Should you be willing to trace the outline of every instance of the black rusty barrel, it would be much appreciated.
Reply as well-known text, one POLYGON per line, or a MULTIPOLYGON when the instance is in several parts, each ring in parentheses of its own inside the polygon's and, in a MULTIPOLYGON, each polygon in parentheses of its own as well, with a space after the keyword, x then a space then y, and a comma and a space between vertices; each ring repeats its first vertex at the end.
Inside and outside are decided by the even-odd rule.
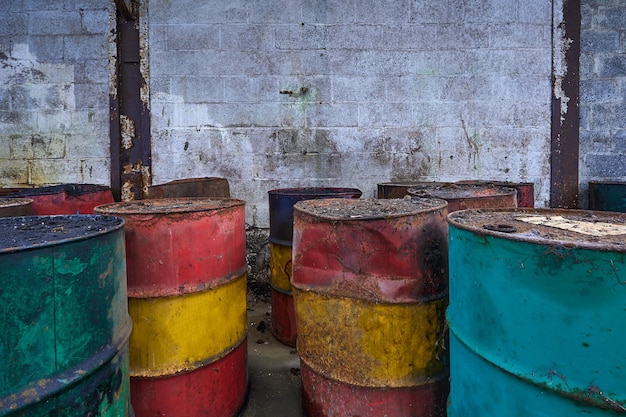
POLYGON ((271 332, 276 339, 289 346, 295 346, 297 337, 294 312, 292 289, 290 281, 292 273, 291 269, 292 261, 293 215, 293 205, 302 200, 332 198, 360 198, 362 192, 356 188, 311 187, 293 188, 276 189, 268 191, 269 199, 270 231, 269 239, 271 270, 271 332))
POLYGON ((32 208, 33 200, 25 198, 0 198, 0 217, 4 217, 27 216, 32 215, 32 208))
POLYGON ((513 208, 517 207, 517 194, 515 189, 487 184, 478 185, 474 184, 446 183, 442 183, 434 185, 427 185, 411 188, 408 191, 412 197, 425 198, 439 198, 448 201, 448 212, 451 213, 455 211, 474 208, 513 208))
POLYGON ((10 217, 0 219, 0 283, 0 325, 2 329, 0 373, 0 416, 58 416, 79 417, 90 416, 117 417, 129 415, 129 389, 128 346, 131 324, 127 306, 123 219, 109 216, 82 215, 78 216, 44 216, 10 217))
POLYGON ((589 207, 591 210, 595 210, 619 212, 626 212, 626 182, 589 182, 589 207))
POLYGON ((468 180, 466 181, 460 181, 456 183, 459 184, 491 185, 500 187, 513 188, 517 190, 517 207, 524 208, 534 208, 535 203, 534 192, 534 182, 515 182, 491 180, 468 180))

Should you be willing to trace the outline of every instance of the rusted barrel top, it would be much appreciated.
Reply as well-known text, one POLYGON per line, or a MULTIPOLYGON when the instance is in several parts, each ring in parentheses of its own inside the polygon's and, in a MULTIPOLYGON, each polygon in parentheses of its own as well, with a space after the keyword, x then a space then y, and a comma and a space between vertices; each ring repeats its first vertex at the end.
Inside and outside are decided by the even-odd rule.
POLYGON ((78 241, 114 231, 123 227, 125 222, 121 219, 111 216, 89 215, 64 215, 60 216, 32 216, 0 218, 0 253, 5 253, 50 246, 73 241, 78 241))
POLYGON ((169 198, 149 200, 139 200, 101 205, 96 208, 96 212, 100 213, 125 215, 160 214, 185 213, 218 210, 244 205, 246 203, 242 200, 226 198, 204 198, 200 197, 196 198, 190 197, 185 198, 169 198))
POLYGON ((517 207, 517 193, 515 189, 506 187, 502 187, 489 184, 480 185, 476 184, 443 183, 435 185, 427 185, 411 188, 408 191, 410 196, 422 198, 438 198, 448 201, 448 212, 451 213, 455 211, 476 208, 513 208, 517 207))
POLYGON ((596 250, 608 250, 622 252, 626 251, 626 214, 594 211, 554 209, 523 209, 503 209, 469 210, 452 213, 448 216, 448 222, 453 226, 479 234, 499 237, 514 240, 568 247, 585 248, 596 250))
POLYGON ((0 217, 28 216, 32 214, 32 208, 33 200, 25 198, 0 198, 0 217))

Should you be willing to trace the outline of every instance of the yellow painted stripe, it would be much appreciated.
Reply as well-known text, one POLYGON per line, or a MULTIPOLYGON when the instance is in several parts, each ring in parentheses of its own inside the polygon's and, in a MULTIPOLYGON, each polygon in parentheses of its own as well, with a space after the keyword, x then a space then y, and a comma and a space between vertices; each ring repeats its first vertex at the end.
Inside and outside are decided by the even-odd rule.
POLYGON ((271 284, 276 288, 288 291, 292 291, 292 288, 290 280, 292 272, 292 248, 288 246, 279 245, 270 242, 271 281, 271 284))
POLYGON ((357 299, 337 297, 294 288, 294 296, 298 337, 298 352, 302 360, 319 374, 353 385, 377 387, 411 387, 428 383, 448 372, 446 356, 447 331, 445 324, 445 312, 448 297, 426 302, 403 304, 379 304, 357 299))
POLYGON ((129 343, 129 355, 131 376, 163 376, 186 370, 191 370, 212 362, 229 352, 244 340, 246 333, 246 280, 244 274, 232 281, 210 290, 177 296, 149 298, 129 298, 129 312, 134 324, 129 343))

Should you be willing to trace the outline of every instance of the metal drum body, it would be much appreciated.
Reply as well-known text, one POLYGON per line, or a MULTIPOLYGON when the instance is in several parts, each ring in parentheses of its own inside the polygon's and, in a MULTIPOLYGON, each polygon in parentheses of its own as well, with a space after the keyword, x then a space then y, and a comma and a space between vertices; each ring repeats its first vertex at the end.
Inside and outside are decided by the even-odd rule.
POLYGON ((626 182, 589 182, 589 207, 591 210, 595 210, 619 212, 626 212, 626 182))
POLYGON ((131 398, 137 417, 160 415, 226 417, 236 415, 243 405, 247 390, 245 217, 243 200, 230 199, 181 198, 146 200, 100 206, 95 211, 122 216, 126 222, 129 311, 134 323, 130 341, 131 398))
POLYGON ((357 200, 330 199, 298 202, 294 207, 293 274, 292 280, 297 324, 299 334, 297 346, 302 368, 303 406, 308 417, 353 415, 362 416, 444 416, 448 388, 447 335, 444 316, 447 303, 447 246, 446 201, 434 199, 424 199, 419 202, 401 199, 357 200))
POLYGON ((295 320, 292 290, 290 281, 292 272, 293 205, 303 200, 330 198, 359 198, 363 194, 360 190, 352 188, 312 187, 306 188, 290 188, 270 190, 268 194, 269 200, 270 224, 269 246, 270 250, 271 277, 271 331, 274 337, 282 343, 291 346, 296 346, 297 334, 295 320))
POLYGON ((33 200, 25 198, 0 198, 0 217, 4 217, 27 216, 32 215, 32 208, 33 200))
POLYGON ((450 328, 451 386, 448 413, 450 417, 614 416, 626 414, 626 360, 624 322, 626 307, 626 215, 612 216, 601 213, 575 210, 468 210, 450 214, 450 303, 447 315, 450 328))
POLYGON ((455 184, 491 185, 499 187, 512 188, 516 189, 517 193, 517 207, 524 208, 534 208, 534 183, 530 182, 520 182, 520 183, 501 181, 479 180, 471 180, 467 181, 460 181, 455 184))
POLYGON ((230 190, 228 180, 224 178, 216 177, 205 177, 203 178, 192 178, 176 180, 166 183, 158 185, 154 185, 149 187, 148 195, 150 199, 161 198, 203 197, 211 197, 230 198, 230 190))
POLYGON ((431 182, 409 181, 399 181, 393 182, 381 183, 377 184, 377 198, 382 199, 393 199, 402 198, 405 196, 409 195, 408 190, 412 188, 437 185, 442 183, 435 182, 431 182))
POLYGON ((63 185, 48 186, 22 190, 12 194, 8 194, 7 197, 25 197, 33 200, 32 211, 34 215, 82 214, 93 214, 96 206, 113 202, 114 200, 110 187, 100 185, 88 184, 61 184, 63 185))
POLYGON ((33 216, 0 218, 0 279, 2 283, 0 294, 2 337, 0 341, 0 416, 66 416, 70 417, 99 416, 117 417, 130 415, 128 355, 128 345, 131 323, 127 307, 123 219, 107 216, 33 216))
POLYGON ((513 208, 517 207, 517 192, 514 188, 501 187, 489 184, 482 184, 443 183, 434 185, 427 185, 411 188, 408 191, 410 196, 422 198, 439 198, 448 201, 448 212, 451 213, 455 211, 476 208, 513 208))

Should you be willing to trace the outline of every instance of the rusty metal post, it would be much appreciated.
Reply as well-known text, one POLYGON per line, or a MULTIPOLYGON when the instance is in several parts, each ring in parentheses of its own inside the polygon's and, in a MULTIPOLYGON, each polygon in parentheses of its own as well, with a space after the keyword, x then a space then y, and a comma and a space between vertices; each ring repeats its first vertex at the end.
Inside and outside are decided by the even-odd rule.
POLYGON ((550 206, 558 208, 578 208, 579 134, 579 67, 580 45, 581 15, 580 0, 562 0, 562 10, 556 4, 554 9, 553 36, 552 103, 551 177, 550 206))
POLYGON ((124 201, 142 199, 147 193, 148 188, 151 184, 151 161, 150 120, 146 92, 148 87, 141 70, 140 41, 139 19, 130 19, 128 8, 120 7, 126 2, 115 2, 118 8, 117 21, 117 41, 118 51, 117 74, 117 96, 111 98, 111 151, 112 165, 111 186, 116 200, 120 199, 124 201))

